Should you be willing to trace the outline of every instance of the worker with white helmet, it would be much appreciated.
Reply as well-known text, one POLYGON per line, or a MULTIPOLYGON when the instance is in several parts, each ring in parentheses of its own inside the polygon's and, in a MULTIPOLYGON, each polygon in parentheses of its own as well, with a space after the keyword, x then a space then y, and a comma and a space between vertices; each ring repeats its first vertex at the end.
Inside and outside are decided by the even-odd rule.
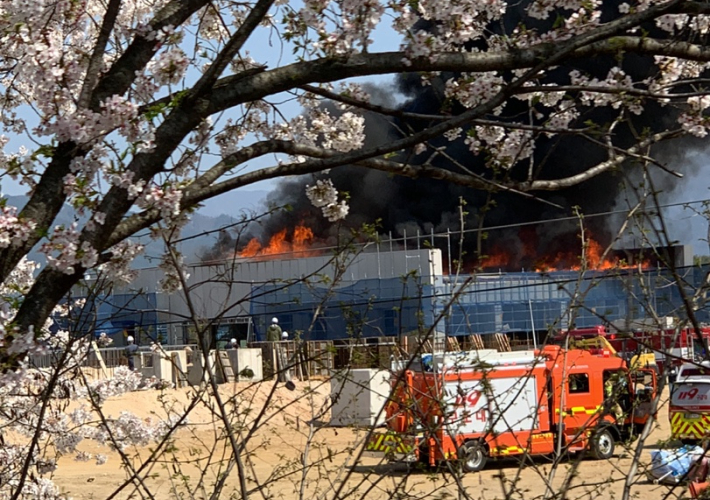
POLYGON ((283 331, 282 334, 282 340, 287 342, 289 335, 287 331, 283 331))
POLYGON ((126 340, 127 341, 127 345, 125 349, 128 362, 128 366, 131 371, 135 371, 135 355, 139 347, 134 343, 134 336, 128 336, 126 340))
POLYGON ((274 317, 272 320, 271 325, 267 328, 266 335, 266 340, 270 342, 279 342, 282 338, 282 330, 278 323, 278 318, 274 317))

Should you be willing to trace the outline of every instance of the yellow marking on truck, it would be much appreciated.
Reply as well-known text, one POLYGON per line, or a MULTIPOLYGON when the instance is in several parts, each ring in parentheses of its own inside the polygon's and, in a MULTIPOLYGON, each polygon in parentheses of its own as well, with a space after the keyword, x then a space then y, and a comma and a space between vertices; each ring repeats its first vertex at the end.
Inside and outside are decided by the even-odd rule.
POLYGON ((699 414, 699 418, 690 418, 686 416, 686 412, 681 411, 673 414, 671 418, 671 433, 673 438, 680 439, 688 438, 691 439, 701 439, 710 433, 710 417, 703 414, 699 414))
POLYGON ((416 439, 410 436, 403 436, 393 433, 380 433, 376 434, 373 434, 367 442, 365 450, 371 452, 379 452, 387 454, 391 453, 402 454, 408 454, 412 452, 415 446, 416 439))
POLYGON ((523 453, 523 448, 516 446, 502 446, 494 448, 494 454, 500 455, 504 455, 517 454, 523 453))
POLYGON ((578 407, 574 407, 570 408, 570 411, 562 411, 562 412, 558 409, 555 410, 555 413, 559 415, 560 414, 564 417, 572 416, 582 414, 593 415, 600 411, 602 408, 601 406, 591 407, 585 407, 582 406, 578 407))

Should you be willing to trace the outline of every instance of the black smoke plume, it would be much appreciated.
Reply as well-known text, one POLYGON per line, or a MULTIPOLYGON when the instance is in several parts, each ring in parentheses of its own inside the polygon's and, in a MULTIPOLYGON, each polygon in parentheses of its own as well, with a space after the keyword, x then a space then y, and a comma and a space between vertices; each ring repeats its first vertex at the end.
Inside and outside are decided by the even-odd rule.
MULTIPOLYGON (((575 258, 580 254, 579 221, 573 220, 551 223, 542 222, 571 216, 577 206, 582 214, 603 213, 614 208, 623 185, 630 181, 627 167, 601 175, 580 185, 560 191, 535 193, 536 199, 507 192, 477 190, 429 179, 410 179, 352 166, 331 169, 327 175, 338 189, 349 194, 350 213, 345 221, 350 228, 379 221, 381 234, 412 238, 418 231, 422 236, 459 230, 462 210, 466 229, 503 226, 508 228, 478 233, 466 233, 464 241, 468 262, 477 262, 500 249, 506 249, 510 256, 508 261, 495 265, 508 270, 535 269, 548 257, 563 259, 565 255, 575 258)), ((305 195, 305 185, 314 183, 318 176, 307 176, 283 181, 268 197, 270 203, 290 205, 293 209, 270 216, 254 233, 265 244, 275 232, 301 224, 311 227, 319 241, 332 243, 339 227, 325 220, 318 209, 311 206, 305 195)), ((536 138, 534 169, 538 177, 549 179, 562 178, 579 173, 609 158, 605 145, 578 136, 562 135, 551 138, 540 134, 536 138)), ((444 84, 453 74, 441 74, 428 86, 422 86, 419 75, 403 74, 397 80, 395 89, 377 88, 371 85, 368 90, 377 102, 386 106, 394 106, 390 97, 393 92, 406 97, 398 109, 412 113, 438 115, 446 108, 444 84)), ((429 142, 433 148, 443 148, 446 154, 470 170, 489 179, 526 179, 530 164, 519 165, 508 171, 496 171, 486 166, 484 158, 472 154, 461 139, 451 142, 444 138, 429 142)), ((627 122, 618 124, 614 132, 615 145, 625 149, 636 142, 635 134, 641 131, 659 131, 673 119, 676 112, 645 101, 645 110, 640 116, 630 115, 627 122)), ((366 117, 367 147, 385 143, 402 137, 403 132, 421 130, 433 123, 421 120, 394 119, 368 113, 366 117)), ((543 78, 542 84, 568 84, 571 69, 603 81, 611 68, 620 64, 614 57, 599 57, 571 63, 552 71, 543 78)), ((658 70, 651 58, 626 54, 621 68, 636 81, 654 75, 658 70)), ((589 218, 584 221, 587 232, 605 247, 611 242, 614 229, 606 218, 589 218)), ((606 108, 584 108, 574 127, 589 123, 605 125, 617 118, 617 110, 606 108)), ((510 99, 501 115, 486 118, 502 122, 528 120, 530 110, 526 101, 510 99)), ((503 22, 491 26, 492 31, 510 33, 522 20, 526 3, 516 3, 503 22)), ((439 167, 456 170, 457 166, 442 154, 432 162, 439 167)), ((400 159, 416 163, 429 156, 407 152, 400 159)), ((436 246, 458 248, 458 242, 434 237, 436 246)), ((618 12, 618 2, 604 2, 607 16, 618 12)), ((527 29, 545 29, 544 23, 531 24, 525 17, 527 29)), ((452 114, 463 112, 462 108, 450 107, 446 111, 452 114)), ((697 147, 697 143, 686 139, 682 147, 697 147)), ((574 262, 555 262, 559 266, 572 266, 574 262)), ((648 32, 660 36, 652 26, 646 26, 648 32)), ((538 118, 537 125, 545 120, 538 118)))

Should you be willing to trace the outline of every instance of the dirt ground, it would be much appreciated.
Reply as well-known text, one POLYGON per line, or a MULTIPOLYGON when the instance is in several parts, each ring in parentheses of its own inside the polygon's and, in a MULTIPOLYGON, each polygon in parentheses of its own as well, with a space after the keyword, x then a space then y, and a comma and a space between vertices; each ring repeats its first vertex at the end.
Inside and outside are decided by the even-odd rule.
MULTIPOLYGON (((243 384, 222 385, 219 393, 238 430, 236 444, 245 446, 241 462, 228 471, 224 469, 231 443, 224 435, 223 426, 213 416, 219 409, 214 398, 207 398, 189 413, 189 423, 179 428, 168 453, 151 467, 140 469, 155 446, 127 450, 125 464, 118 453, 90 441, 81 443, 82 451, 108 454, 108 463, 99 466, 91 462, 77 462, 71 457, 61 457, 54 479, 74 499, 121 498, 209 498, 215 483, 224 478, 225 486, 219 498, 241 498, 244 490, 253 498, 324 499, 349 497, 354 499, 425 498, 457 498, 460 490, 475 499, 515 498, 525 499, 542 498, 549 483, 556 492, 575 468, 566 499, 621 499, 635 450, 618 447, 613 459, 606 461, 582 460, 576 468, 574 461, 563 462, 551 478, 551 462, 543 458, 523 466, 516 460, 489 462, 484 472, 465 475, 459 483, 452 474, 409 467, 404 464, 386 464, 373 458, 357 457, 365 431, 355 429, 328 427, 326 415, 317 414, 329 392, 329 383, 311 382, 310 386, 300 382, 295 392, 279 387, 268 400, 273 383, 250 387, 243 384), (131 468, 142 471, 143 483, 124 484, 131 468), (259 419, 259 429, 249 436, 250 424, 259 419)), ((104 406, 104 414, 115 417, 122 411, 130 411, 143 418, 164 418, 167 406, 173 412, 183 409, 189 400, 190 390, 177 389, 162 392, 140 391, 109 400, 104 406)), ((687 496, 687 488, 651 484, 640 470, 631 483, 630 498, 655 499, 687 496)), ((659 421, 641 452, 641 464, 650 462, 650 450, 670 436, 666 405, 659 410, 659 421)))

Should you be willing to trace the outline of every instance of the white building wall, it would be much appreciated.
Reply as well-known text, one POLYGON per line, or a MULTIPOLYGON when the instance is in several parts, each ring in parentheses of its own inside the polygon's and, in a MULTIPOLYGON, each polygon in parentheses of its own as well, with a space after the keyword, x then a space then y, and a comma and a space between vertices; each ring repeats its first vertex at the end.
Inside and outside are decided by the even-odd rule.
MULTIPOLYGON (((249 297, 254 285, 302 279, 317 274, 328 277, 331 282, 335 277, 334 265, 330 264, 332 255, 297 259, 274 259, 270 260, 240 259, 221 265, 188 265, 189 278, 187 283, 191 290, 191 299, 196 315, 210 320, 220 315, 227 317, 248 315, 250 310, 249 297), (233 262, 236 266, 233 271, 228 268, 233 262)), ((363 279, 381 279, 402 277, 415 269, 425 283, 434 283, 434 277, 443 273, 441 250, 435 249, 415 250, 361 253, 346 260, 348 267, 344 277, 336 286, 346 286, 363 279)), ((148 293, 155 292, 161 321, 166 322, 183 321, 190 313, 183 290, 170 294, 160 293, 158 284, 164 273, 158 268, 142 269, 135 282, 114 293, 135 293, 138 289, 148 293)))

